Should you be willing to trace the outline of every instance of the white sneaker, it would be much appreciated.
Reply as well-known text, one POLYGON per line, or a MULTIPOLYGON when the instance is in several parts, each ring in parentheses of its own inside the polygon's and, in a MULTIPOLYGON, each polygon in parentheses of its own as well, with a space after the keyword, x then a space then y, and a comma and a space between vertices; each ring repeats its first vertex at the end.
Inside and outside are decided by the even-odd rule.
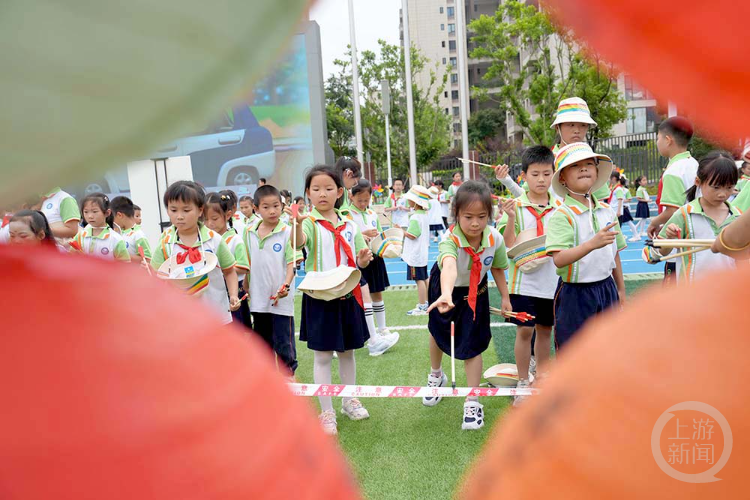
POLYGON ((382 335, 378 336, 376 341, 368 343, 368 349, 371 357, 380 356, 397 343, 400 337, 398 333, 391 333, 393 334, 382 335))
MULTIPOLYGON (((446 386, 448 380, 446 375, 444 371, 440 377, 434 376, 431 372, 428 376, 428 380, 427 387, 432 388, 438 387, 442 387, 446 386)), ((442 400, 442 396, 438 396, 432 397, 424 396, 422 400, 423 405, 431 407, 436 405, 442 400)))
POLYGON ((537 365, 536 360, 534 355, 533 354, 530 358, 529 370, 529 374, 535 375, 536 373, 536 369, 537 365))
MULTIPOLYGON (((516 388, 520 389, 524 389, 529 388, 530 384, 529 380, 524 379, 520 379, 516 387, 516 388)), ((517 406, 529 397, 525 395, 515 395, 514 398, 513 407, 517 406)))
POLYGON ((427 315, 427 305, 421 304, 417 304, 413 310, 407 311, 406 315, 415 316, 427 315))
POLYGON ((329 435, 337 435, 337 424, 335 411, 333 409, 322 412, 319 416, 319 419, 325 433, 329 435))
POLYGON ((627 240, 629 242, 637 242, 641 240, 641 237, 638 235, 632 237, 627 240))
POLYGON ((483 405, 475 401, 468 401, 464 403, 464 412, 462 424, 462 430, 479 430, 484 424, 483 405))
POLYGON ((432 240, 432 242, 438 242, 438 237, 433 237, 432 240))
POLYGON ((352 420, 361 420, 369 418, 369 412, 365 409, 360 401, 356 398, 353 398, 346 402, 342 406, 341 413, 348 416, 352 420))

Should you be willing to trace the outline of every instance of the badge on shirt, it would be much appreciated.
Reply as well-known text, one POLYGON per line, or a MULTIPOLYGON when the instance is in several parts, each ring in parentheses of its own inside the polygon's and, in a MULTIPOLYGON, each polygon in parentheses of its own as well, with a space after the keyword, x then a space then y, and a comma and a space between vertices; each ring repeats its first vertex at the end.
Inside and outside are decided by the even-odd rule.
POLYGON ((281 251, 282 247, 283 246, 279 243, 275 243, 273 246, 273 250, 278 253, 279 252, 281 251))
POLYGON ((493 256, 487 256, 484 260, 484 264, 485 266, 489 266, 492 262, 493 260, 493 256))
POLYGON ((109 249, 105 247, 101 249, 101 253, 104 255, 107 255, 109 253, 109 249))

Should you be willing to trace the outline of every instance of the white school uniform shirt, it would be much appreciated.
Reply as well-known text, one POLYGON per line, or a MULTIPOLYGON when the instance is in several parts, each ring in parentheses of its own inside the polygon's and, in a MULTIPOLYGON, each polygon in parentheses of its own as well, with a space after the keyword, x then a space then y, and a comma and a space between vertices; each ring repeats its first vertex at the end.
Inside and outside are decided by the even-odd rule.
POLYGON ((374 229, 380 233, 382 230, 378 219, 378 215, 373 210, 368 208, 365 212, 361 211, 352 205, 349 207, 347 217, 348 218, 356 223, 360 230, 362 232, 374 229))
POLYGON ((430 240, 429 229, 429 217, 426 211, 422 209, 416 209, 410 216, 407 232, 417 237, 416 239, 404 238, 402 254, 402 260, 408 265, 412 267, 426 267, 428 263, 429 244, 430 240))
POLYGON ((237 233, 241 238, 244 234, 246 228, 245 217, 243 213, 238 211, 233 214, 232 219, 232 227, 237 233))
POLYGON ((449 215, 450 201, 448 197, 447 191, 443 190, 438 195, 437 202, 438 200, 441 210, 441 216, 447 219, 449 215))
POLYGON ((9 224, 8 224, 1 228, 0 229, 0 244, 7 244, 9 241, 9 224))
POLYGON ((401 207, 408 210, 397 210, 390 212, 391 221, 392 221, 394 225, 397 225, 404 228, 408 225, 410 212, 409 211, 408 201, 402 193, 402 196, 395 201, 394 206, 401 207))
MULTIPOLYGON (((441 271, 445 257, 454 257, 456 261, 457 276, 455 284, 456 287, 466 287, 470 285, 471 269, 474 260, 463 248, 471 246, 457 223, 447 232, 445 237, 439 246, 438 263, 441 271)), ((503 237, 496 229, 490 226, 486 226, 483 232, 480 251, 479 255, 482 267, 479 281, 480 283, 491 269, 507 269, 508 265, 507 255, 503 237)))
MULTIPOLYGON (((305 246, 307 250, 307 257, 305 264, 305 271, 327 271, 337 268, 333 233, 320 225, 317 221, 326 219, 314 207, 308 218, 303 221, 303 231, 306 237, 305 246)), ((346 243, 349 247, 356 264, 357 255, 359 250, 366 248, 366 244, 356 222, 337 211, 339 218, 334 227, 346 226, 342 233, 346 243)), ((339 249, 340 265, 350 265, 343 247, 339 249)))
POLYGON ((622 185, 618 185, 612 192, 610 204, 617 213, 618 216, 622 216, 624 213, 624 209, 629 202, 631 196, 629 190, 622 185), (620 199, 623 199, 621 207, 620 205, 620 199))
POLYGON ((443 225, 442 214, 442 210, 439 202, 437 198, 430 200, 430 208, 428 212, 429 225, 443 225))
POLYGON ((123 237, 109 227, 104 228, 97 236, 93 236, 93 228, 89 225, 79 231, 73 241, 81 250, 71 250, 74 252, 95 257, 106 260, 115 260, 129 262, 130 256, 127 249, 127 244, 123 237))
POLYGON ((291 227, 279 221, 271 233, 261 239, 257 232, 262 221, 258 221, 251 226, 247 226, 244 238, 250 264, 249 284, 250 304, 250 310, 254 313, 270 313, 283 316, 294 316, 294 278, 292 280, 288 296, 278 300, 277 306, 273 306, 270 297, 276 294, 280 288, 285 282, 288 263, 294 261, 294 253, 291 246, 291 239, 292 231, 291 227))
MULTIPOLYGON (((524 273, 516 267, 513 261, 509 259, 508 283, 509 293, 519 295, 547 299, 553 299, 557 288, 558 278, 554 261, 550 258, 532 273, 524 273)), ((529 207, 540 213, 539 208, 547 211, 541 219, 545 231, 541 234, 546 234, 546 228, 555 210, 561 203, 555 198, 550 196, 548 204, 543 208, 529 201, 528 194, 524 193, 516 201, 516 215, 514 227, 506 227, 505 231, 514 230, 517 236, 521 231, 537 228, 536 217, 529 211, 529 207)))
POLYGON ((235 273, 236 271, 240 283, 244 280, 247 270, 244 259, 246 256, 246 249, 240 249, 241 255, 238 255, 238 247, 243 246, 243 238, 239 232, 233 227, 226 231, 222 237, 222 238, 232 254, 235 258, 235 273))

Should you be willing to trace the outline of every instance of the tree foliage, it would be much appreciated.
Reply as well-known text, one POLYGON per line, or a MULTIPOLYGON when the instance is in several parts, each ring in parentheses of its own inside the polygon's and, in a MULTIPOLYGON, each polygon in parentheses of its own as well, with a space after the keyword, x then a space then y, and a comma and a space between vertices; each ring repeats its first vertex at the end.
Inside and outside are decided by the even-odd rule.
POLYGON ((500 94, 491 95, 483 88, 472 88, 473 93, 481 99, 491 99, 497 103, 500 110, 509 111, 523 132, 525 142, 552 145, 555 141, 555 132, 551 127, 559 100, 575 96, 585 99, 598 126, 590 130, 588 139, 594 145, 601 139, 609 136, 614 125, 626 118, 626 102, 617 89, 615 68, 575 39, 571 32, 554 26, 547 15, 535 7, 516 0, 508 0, 500 5, 494 16, 483 16, 471 22, 469 27, 475 47, 469 55, 473 58, 489 58, 492 63, 483 76, 484 80, 499 82, 500 94))
MULTIPOLYGON (((379 39, 379 53, 372 51, 362 51, 359 61, 361 111, 364 151, 369 153, 379 172, 385 172, 386 162, 385 119, 381 104, 381 80, 388 80, 391 92, 390 133, 393 178, 407 176, 409 168, 409 159, 403 49, 379 39)), ((427 67, 429 61, 413 46, 411 56, 417 162, 419 166, 429 165, 449 149, 451 118, 440 108, 438 98, 447 85, 447 74, 438 80, 436 67, 430 70, 430 82, 426 89, 416 86, 416 75, 427 67)), ((325 89, 329 142, 337 156, 344 154, 352 155, 356 152, 349 145, 354 143, 354 127, 350 62, 348 56, 346 60, 334 60, 339 71, 327 79, 325 89)))

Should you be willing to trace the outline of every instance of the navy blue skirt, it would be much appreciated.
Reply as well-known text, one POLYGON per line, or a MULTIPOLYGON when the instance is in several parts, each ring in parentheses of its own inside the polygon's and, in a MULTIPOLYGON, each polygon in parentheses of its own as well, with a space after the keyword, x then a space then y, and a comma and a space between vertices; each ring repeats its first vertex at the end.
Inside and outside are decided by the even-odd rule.
MULTIPOLYGON (((451 322, 455 322, 455 359, 465 360, 473 358, 483 353, 488 347, 492 338, 490 323, 488 283, 486 274, 479 286, 479 292, 476 305, 476 320, 467 300, 469 287, 454 287, 452 298, 455 308, 442 315, 436 307, 429 314, 428 328, 438 347, 445 353, 450 355, 450 336, 451 322)), ((436 301, 441 295, 440 278, 441 273, 436 262, 430 274, 428 293, 428 300, 430 304, 436 301)))
POLYGON ((362 277, 368 286, 371 293, 376 293, 384 291, 390 285, 385 263, 381 257, 374 256, 374 258, 367 267, 360 269, 362 277))
POLYGON ((636 218, 641 219, 646 219, 650 218, 650 211, 648 202, 643 201, 639 201, 637 205, 636 214, 636 218))
POLYGON ((300 335, 300 340, 306 342, 309 349, 319 351, 344 351, 362 348, 369 337, 364 311, 354 297, 350 295, 343 299, 338 299, 327 301, 315 299, 303 293, 301 314, 300 335))

